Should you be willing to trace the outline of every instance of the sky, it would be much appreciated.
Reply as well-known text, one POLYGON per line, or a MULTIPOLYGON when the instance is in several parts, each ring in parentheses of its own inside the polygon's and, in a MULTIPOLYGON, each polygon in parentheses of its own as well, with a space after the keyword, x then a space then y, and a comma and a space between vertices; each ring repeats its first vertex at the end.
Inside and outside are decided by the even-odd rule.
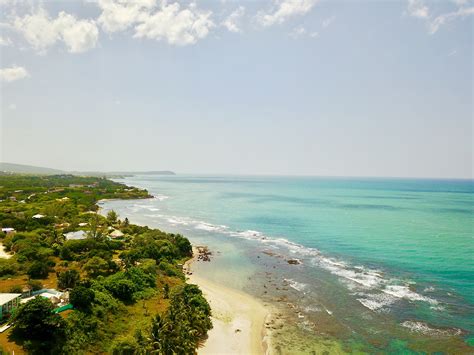
POLYGON ((28 1, 0 0, 0 78, 1 84, 0 161, 63 169, 92 171, 171 170, 180 173, 473 178, 473 0, 422 1, 381 1, 279 0, 243 1, 112 0, 28 1))

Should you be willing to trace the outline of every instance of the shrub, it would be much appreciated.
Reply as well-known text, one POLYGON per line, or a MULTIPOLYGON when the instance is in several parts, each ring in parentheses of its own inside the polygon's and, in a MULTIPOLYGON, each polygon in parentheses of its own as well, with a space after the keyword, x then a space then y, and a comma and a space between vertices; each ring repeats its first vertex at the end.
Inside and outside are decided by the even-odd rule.
POLYGON ((15 275, 18 269, 18 265, 11 259, 1 259, 0 257, 0 277, 5 276, 10 276, 15 275))
POLYGON ((159 265, 159 269, 164 272, 165 275, 170 276, 182 276, 182 274, 174 265, 169 263, 165 261, 161 261, 159 265))
POLYGON ((70 293, 70 297, 69 299, 71 304, 76 308, 80 310, 90 310, 91 305, 95 298, 95 292, 89 288, 82 286, 76 286, 70 293))
POLYGON ((22 286, 18 285, 15 285, 11 287, 9 292, 14 293, 22 293, 23 291, 23 290, 22 286))
POLYGON ((97 256, 95 256, 91 258, 84 264, 83 269, 87 272, 90 277, 96 277, 100 275, 106 275, 109 269, 109 264, 103 259, 97 256))
POLYGON ((134 338, 130 337, 124 337, 116 340, 114 342, 111 347, 111 354, 116 355, 132 355, 136 354, 139 349, 137 342, 134 338))
POLYGON ((42 261, 34 261, 28 269, 27 273, 31 278, 38 279, 43 279, 48 277, 48 275, 50 268, 46 262, 42 261))
POLYGON ((37 291, 43 289, 43 286, 41 282, 36 280, 30 280, 29 279, 28 284, 32 291, 37 291))
POLYGON ((70 288, 74 288, 77 283, 78 283, 80 279, 80 275, 78 271, 76 270, 67 270, 64 272, 60 272, 58 275, 58 288, 63 289, 70 288))

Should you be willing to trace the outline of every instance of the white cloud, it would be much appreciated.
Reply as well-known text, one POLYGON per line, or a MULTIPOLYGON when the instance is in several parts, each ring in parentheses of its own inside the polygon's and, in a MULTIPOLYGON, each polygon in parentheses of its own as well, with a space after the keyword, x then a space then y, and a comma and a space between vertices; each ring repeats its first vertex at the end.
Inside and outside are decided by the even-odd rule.
POLYGON ((305 28, 302 26, 297 26, 299 27, 295 27, 290 34, 290 36, 296 39, 303 37, 306 37, 315 38, 319 36, 319 33, 317 32, 310 32, 305 28))
POLYGON ((335 21, 336 17, 337 16, 332 16, 328 18, 324 20, 323 19, 322 26, 323 28, 327 28, 328 27, 335 21))
POLYGON ((422 0, 408 0, 408 7, 407 11, 410 16, 424 19, 429 17, 429 8, 424 4, 422 0))
POLYGON ((141 38, 146 38, 158 40, 166 40, 169 44, 178 45, 187 45, 196 43, 198 40, 206 37, 215 25, 211 19, 212 11, 207 12, 198 10, 195 4, 191 4, 189 7, 181 9, 180 5, 176 3, 169 4, 163 3, 159 10, 152 14, 146 15, 144 19, 135 27, 135 33, 134 37, 141 38))
POLYGON ((99 0, 98 5, 103 10, 98 20, 99 23, 105 31, 110 33, 114 32, 123 31, 144 18, 149 15, 150 11, 156 7, 156 0, 138 0, 134 1, 120 0, 99 0))
POLYGON ((437 32, 441 26, 458 18, 461 18, 469 16, 474 14, 474 7, 469 7, 467 8, 461 8, 454 12, 443 14, 436 17, 429 25, 429 34, 433 34, 437 32))
POLYGON ((95 22, 84 20, 77 20, 74 16, 61 12, 58 18, 55 22, 57 29, 61 35, 64 42, 68 48, 69 52, 74 53, 79 53, 84 52, 95 47, 97 44, 99 32, 95 22))
POLYGON ((291 37, 295 38, 299 38, 305 35, 306 33, 306 29, 304 27, 300 26, 295 28, 294 28, 290 34, 291 37))
POLYGON ((39 8, 36 13, 22 17, 16 17, 13 24, 14 28, 22 34, 27 42, 34 48, 41 53, 45 53, 48 48, 60 41, 64 42, 70 53, 81 53, 95 47, 97 43, 99 33, 96 24, 90 20, 79 20, 72 15, 61 11, 56 19, 51 19, 48 14, 43 8, 39 8))
POLYGON ((240 23, 241 18, 242 18, 245 13, 245 9, 243 6, 239 6, 236 10, 231 13, 221 24, 221 25, 225 27, 231 32, 237 33, 241 32, 240 23))
POLYGON ((429 33, 432 34, 436 33, 440 28, 442 26, 448 23, 457 19, 469 16, 474 14, 474 7, 466 7, 465 5, 469 4, 473 0, 452 0, 452 3, 457 5, 457 10, 447 13, 439 15, 435 17, 430 14, 430 9, 424 4, 422 0, 408 0, 408 5, 407 14, 413 17, 419 18, 425 20, 427 24, 429 33))
POLYGON ((457 50, 455 49, 453 50, 450 52, 449 52, 447 56, 449 56, 447 57, 453 56, 457 54, 457 50))
POLYGON ((9 104, 8 108, 11 110, 16 110, 17 107, 16 104, 10 103, 12 104, 9 104))
POLYGON ((276 24, 280 24, 292 17, 305 14, 309 12, 314 6, 318 0, 279 0, 277 4, 275 9, 269 13, 261 12, 257 15, 257 19, 260 24, 266 27, 276 24))
POLYGON ((106 32, 111 33, 133 29, 135 38, 145 38, 159 40, 164 40, 173 45, 186 45, 196 43, 198 40, 206 37, 215 25, 211 19, 212 11, 200 11, 194 3, 182 8, 178 2, 170 3, 164 0, 158 5, 156 0, 136 0, 132 1, 124 0, 98 0, 98 6, 103 10, 99 17, 98 22, 106 32))
POLYGON ((29 75, 26 69, 22 67, 16 66, 11 66, 13 67, 0 69, 0 79, 1 81, 10 82, 22 79, 28 77, 29 75))

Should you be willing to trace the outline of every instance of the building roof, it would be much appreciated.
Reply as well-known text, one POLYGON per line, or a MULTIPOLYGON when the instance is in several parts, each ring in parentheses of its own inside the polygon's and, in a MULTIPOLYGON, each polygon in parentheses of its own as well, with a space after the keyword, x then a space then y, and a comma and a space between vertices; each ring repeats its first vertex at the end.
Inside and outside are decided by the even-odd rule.
POLYGON ((45 217, 45 216, 40 214, 36 214, 32 216, 32 218, 39 219, 45 217))
POLYGON ((6 232, 4 233, 15 231, 15 229, 13 228, 8 227, 0 229, 3 231, 1 232, 6 232))
POLYGON ((0 293, 0 305, 3 305, 18 297, 22 296, 21 295, 20 293, 0 293))
POLYGON ((87 237, 87 235, 85 231, 81 230, 79 231, 71 232, 63 234, 66 238, 68 240, 73 240, 86 239, 87 237))
POLYGON ((122 237, 124 236, 124 232, 123 234, 120 230, 115 230, 109 234, 111 235, 109 236, 114 237, 122 237))

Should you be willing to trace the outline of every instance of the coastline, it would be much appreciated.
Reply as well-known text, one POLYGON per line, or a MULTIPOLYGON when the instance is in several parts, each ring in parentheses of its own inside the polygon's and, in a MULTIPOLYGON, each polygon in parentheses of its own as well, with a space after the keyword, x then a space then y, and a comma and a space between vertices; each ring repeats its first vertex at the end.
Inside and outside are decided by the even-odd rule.
MULTIPOLYGON (((368 352, 390 349, 402 352, 408 349, 437 351, 443 349, 466 351, 466 344, 461 337, 436 339, 437 327, 429 328, 430 323, 418 322, 425 328, 409 329, 399 323, 396 317, 389 319, 361 303, 359 299, 346 297, 347 293, 340 292, 340 279, 347 280, 344 271, 355 272, 358 277, 373 276, 371 268, 353 270, 350 264, 339 263, 334 266, 334 259, 309 248, 309 253, 294 243, 284 244, 285 239, 272 239, 255 230, 232 230, 226 226, 208 223, 206 219, 194 217, 177 217, 166 211, 166 204, 142 203, 138 200, 137 205, 129 208, 120 203, 103 206, 107 209, 115 209, 132 220, 139 220, 138 224, 147 225, 185 235, 193 235, 193 246, 208 245, 217 256, 210 265, 195 264, 186 282, 198 284, 216 316, 212 318, 215 329, 210 330, 208 339, 197 350, 199 354, 251 354, 280 352, 297 353, 324 352, 339 354, 355 349, 368 352), (245 295, 271 309, 271 317, 264 316, 263 327, 253 333, 249 328, 246 339, 240 340, 235 335, 241 333, 240 323, 234 324, 236 314, 251 324, 252 312, 248 310, 239 311, 238 306, 251 301, 235 302, 238 297, 228 296, 224 290, 234 293, 235 287, 239 290, 248 289, 255 296, 245 295), (309 277, 305 270, 312 265, 312 261, 327 262, 333 271, 337 265, 337 279, 323 267, 317 277, 309 277), (254 240, 264 241, 259 248, 244 249, 249 253, 238 253, 230 244, 248 245, 254 240), (253 262, 259 268, 246 274, 244 268, 253 262), (229 235, 239 237, 215 240, 229 235), (377 332, 366 333, 366 329, 377 329, 377 332), (268 248, 273 240, 277 248, 268 248), (234 311, 230 315, 225 313, 230 309, 234 311), (221 307, 221 314, 214 312, 221 307), (251 347, 252 341, 258 345, 251 347), (294 259, 295 254, 301 259, 294 259), (240 280, 245 280, 241 286, 240 280)), ((408 303, 410 309, 425 299, 415 302, 405 296, 394 295, 396 301, 408 303)), ((434 297, 430 288, 421 288, 423 298, 434 297)), ((194 252, 194 258, 185 263, 187 267, 198 261, 198 255, 194 252)), ((375 276, 382 278, 384 274, 375 269, 375 276)))
POLYGON ((187 276, 187 282, 199 286, 210 305, 212 310, 212 315, 213 329, 210 330, 207 338, 198 350, 198 354, 264 354, 268 353, 269 344, 265 332, 265 321, 270 315, 269 310, 257 299, 245 293, 238 290, 232 289, 207 279, 201 275, 197 275, 192 269, 192 264, 197 261, 199 253, 197 247, 193 247, 193 257, 184 264, 184 271, 187 276))

